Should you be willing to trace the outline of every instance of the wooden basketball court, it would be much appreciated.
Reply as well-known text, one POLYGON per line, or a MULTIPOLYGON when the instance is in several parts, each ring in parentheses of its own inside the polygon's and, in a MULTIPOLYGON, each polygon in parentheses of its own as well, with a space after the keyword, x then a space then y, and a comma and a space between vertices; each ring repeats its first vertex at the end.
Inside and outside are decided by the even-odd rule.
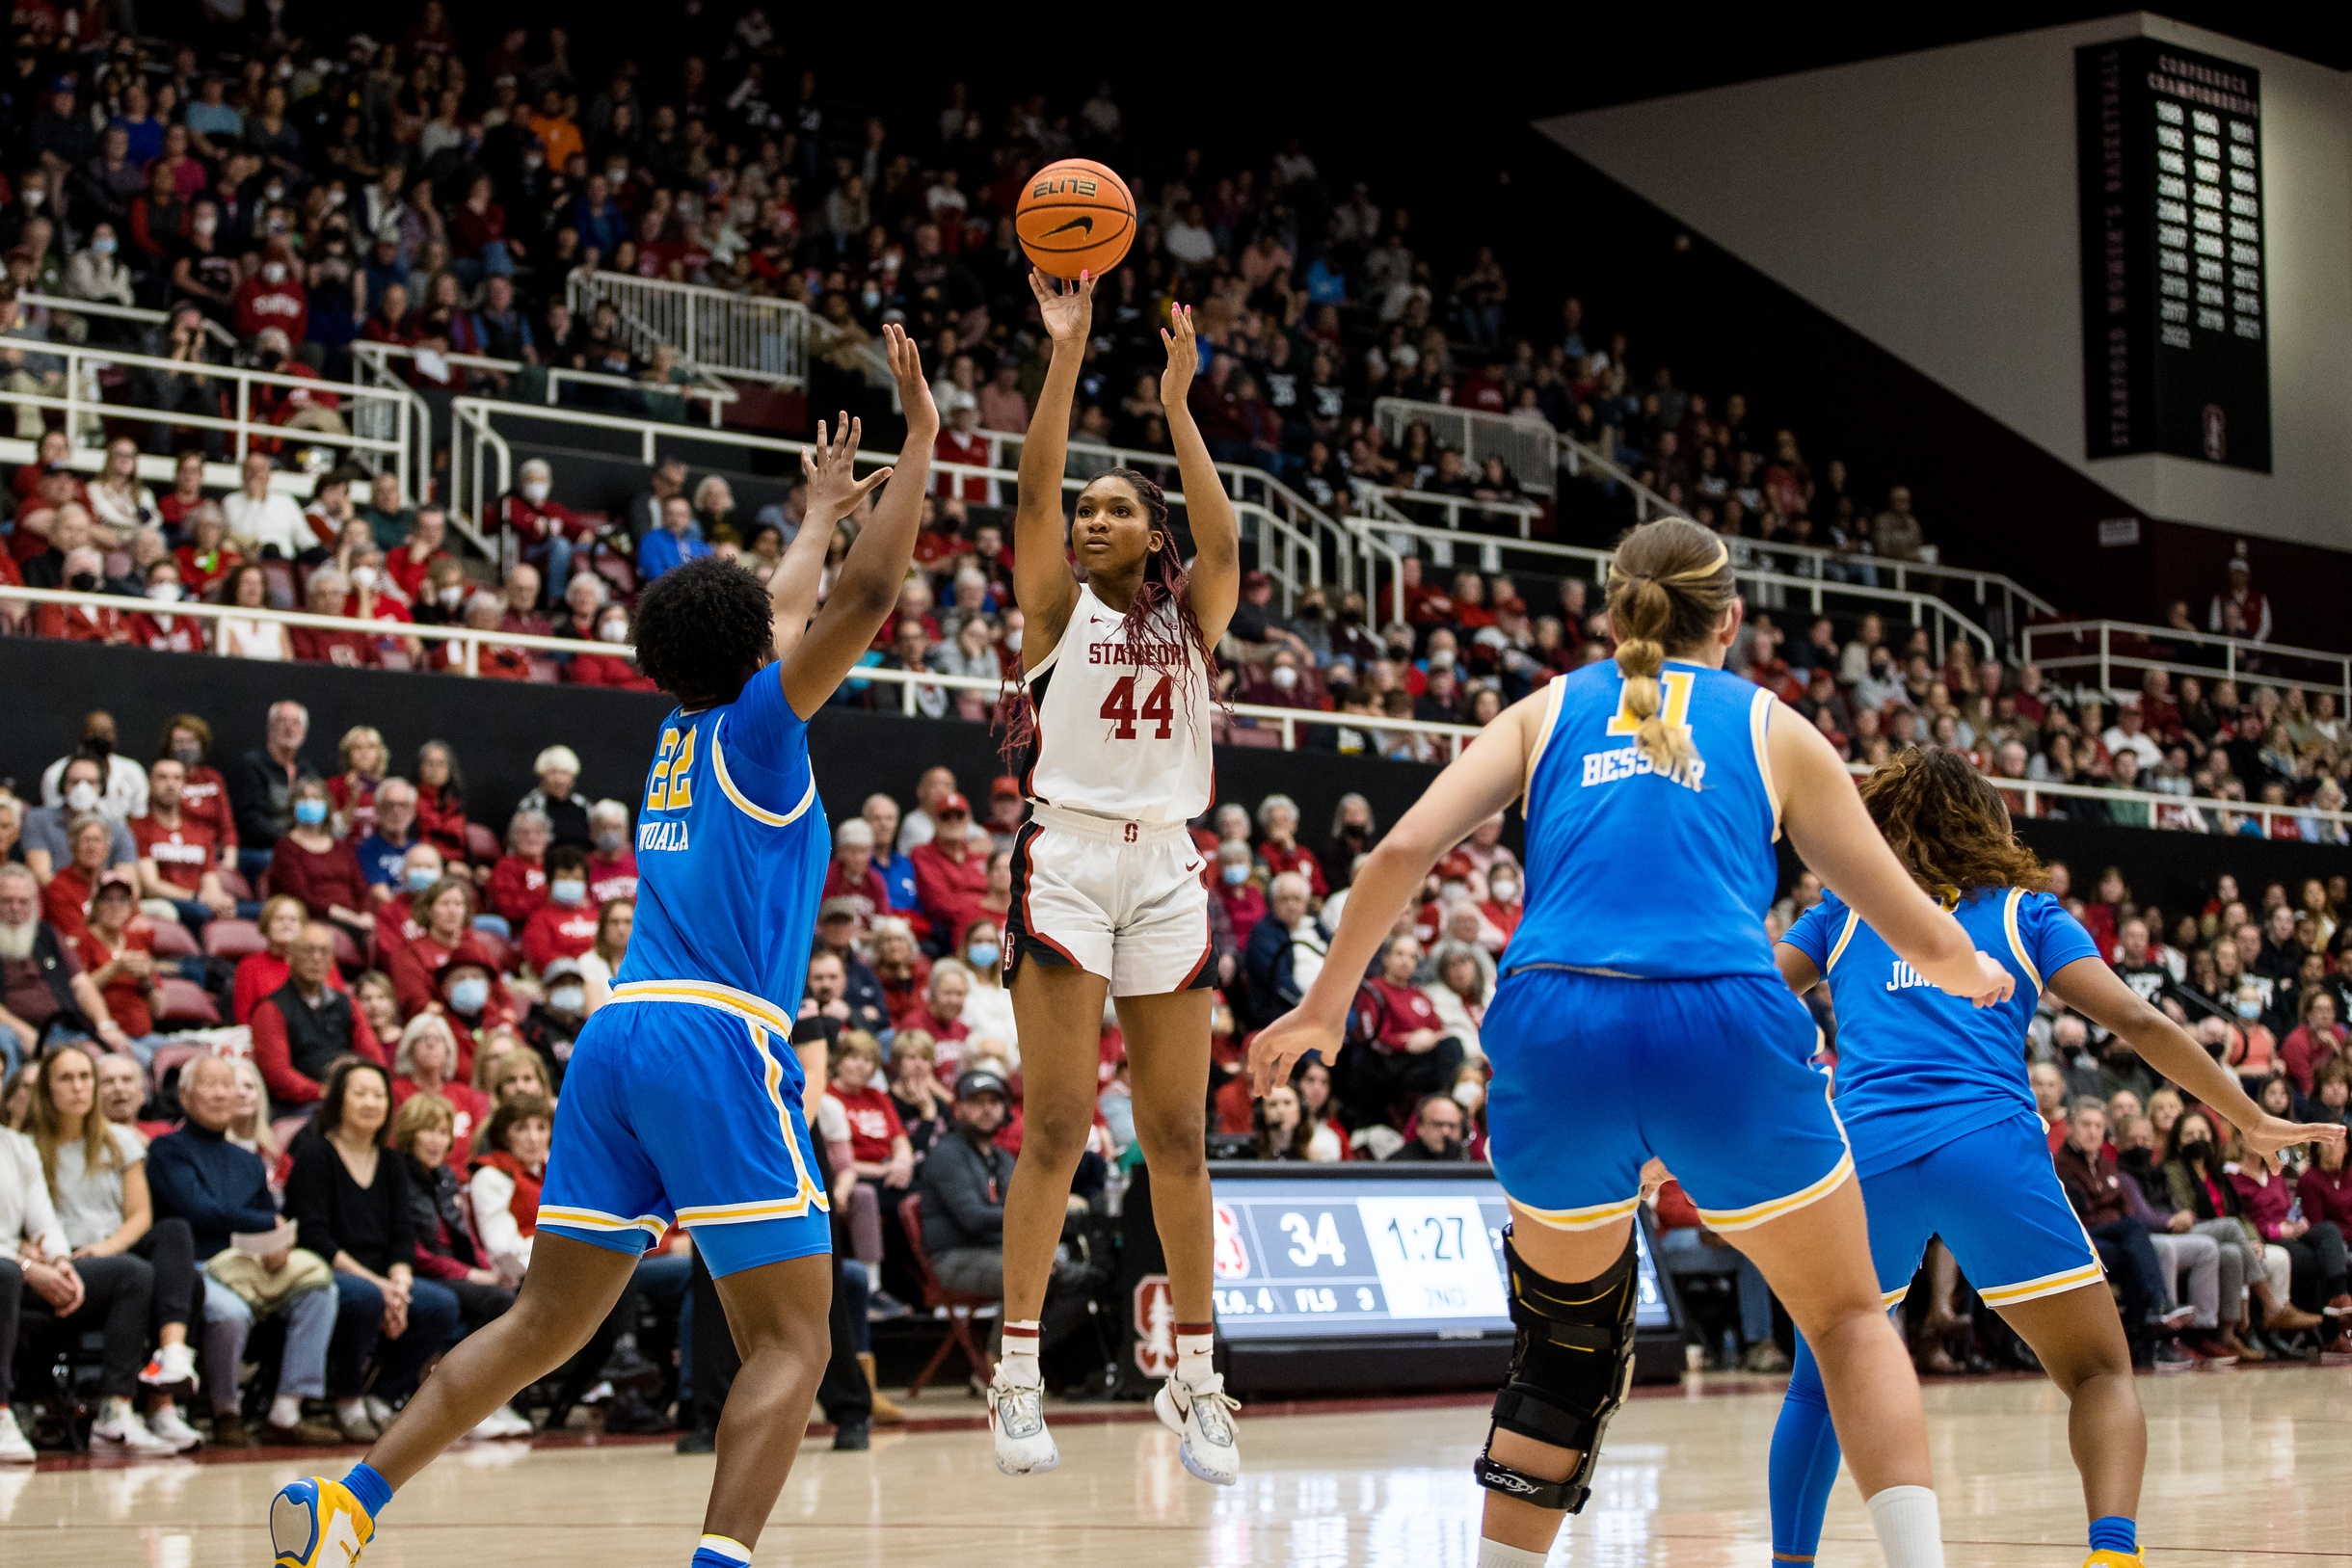
MULTIPOLYGON (((1059 1418, 1060 1471, 1016 1481, 995 1474, 981 1431, 961 1424, 976 1408, 954 1394, 926 1397, 917 1411, 933 1429, 877 1437, 870 1453, 836 1455, 821 1438, 809 1443, 755 1560, 764 1568, 904 1568, 914 1564, 989 1563, 1023 1568, 1468 1568, 1475 1559, 1480 1493, 1467 1467, 1486 1425, 1482 1403, 1467 1400, 1243 1413, 1246 1477, 1229 1492, 1211 1489, 1182 1473, 1171 1435, 1131 1412, 1069 1411, 1059 1418)), ((2352 1369, 2271 1369, 2140 1379, 2150 1421, 2150 1470, 2141 1534, 2152 1564, 2319 1564, 2352 1557, 2352 1369)), ((365 1560, 367 1568, 653 1568, 684 1563, 696 1535, 711 1460, 676 1457, 665 1445, 628 1440, 586 1446, 559 1439, 458 1449, 400 1495, 365 1560)), ((1598 1568, 1764 1568, 1769 1551, 1763 1462, 1778 1396, 1767 1379, 1693 1380, 1680 1390, 1644 1391, 1614 1423, 1594 1500, 1552 1559, 1598 1568)), ((0 1473, 0 1562, 11 1568, 261 1568, 269 1556, 262 1513, 274 1487, 306 1470, 344 1467, 274 1457, 255 1462, 79 1465, 0 1473)), ((2063 1401, 2043 1382, 2019 1379, 1932 1384, 1927 1393, 1951 1564, 2074 1566, 2082 1560, 2083 1512, 2065 1441, 2063 1401)), ((1820 1555, 1824 1568, 1865 1568, 1880 1560, 1851 1478, 1841 1479, 1820 1555)))

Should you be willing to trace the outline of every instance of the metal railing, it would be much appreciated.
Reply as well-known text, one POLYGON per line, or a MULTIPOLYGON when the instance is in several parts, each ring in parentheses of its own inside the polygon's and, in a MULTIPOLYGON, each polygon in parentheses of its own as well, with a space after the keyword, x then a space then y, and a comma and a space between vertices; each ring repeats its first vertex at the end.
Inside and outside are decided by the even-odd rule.
POLYGON ((1491 413, 1452 405, 1385 397, 1375 400, 1374 417, 1390 446, 1401 442, 1410 424, 1424 424, 1438 444, 1461 453, 1467 475, 1475 480, 1488 457, 1497 457, 1527 492, 1547 497, 1556 494, 1560 438, 1548 421, 1491 413))
MULTIPOLYGON (((2341 844, 2352 842, 2352 811, 2060 783, 1983 774, 2009 801, 2013 815, 2040 818, 2050 815, 2053 803, 2074 801, 2098 804, 2108 825, 2147 830, 2298 839, 2304 841, 2341 844), (2149 819, 2144 823, 2118 821, 2110 806, 2145 807, 2149 819)), ((1858 778, 1873 771, 1868 763, 1853 762, 1848 769, 1858 778)))
MULTIPOLYGON (((538 367, 521 361, 476 355, 450 353, 441 357, 450 366, 518 378, 535 371, 544 379, 544 405, 558 406, 564 386, 579 386, 632 391, 645 396, 669 396, 705 405, 708 426, 719 427, 724 406, 739 400, 739 391, 705 372, 693 385, 676 385, 558 365, 538 367)), ((351 345, 355 362, 366 375, 370 384, 389 387, 405 387, 409 385, 389 365, 392 359, 414 359, 416 351, 408 345, 357 341, 351 345)))
POLYGON ((796 302, 732 292, 718 288, 607 272, 575 272, 569 283, 569 303, 576 318, 587 320, 599 303, 612 304, 639 353, 649 353, 656 342, 677 348, 682 361, 730 378, 797 387, 806 385, 809 323, 807 308, 796 302))
POLYGON ((415 436, 409 401, 384 388, 223 364, 202 364, 99 346, 9 341, 22 343, 26 354, 63 362, 62 391, 56 393, 0 392, 0 403, 62 412, 69 440, 80 446, 93 434, 102 447, 104 419, 133 421, 173 429, 212 431, 230 437, 231 461, 240 465, 255 442, 334 448, 372 471, 388 466, 401 478, 405 494, 419 495, 429 455, 415 436), (215 414, 104 401, 96 373, 103 367, 220 384, 228 390, 228 413, 215 414), (338 399, 349 433, 275 423, 255 413, 256 389, 266 387, 338 399))
POLYGON ((2093 619, 2032 626, 2025 632, 2025 657, 2045 671, 2096 672, 2097 686, 2109 694, 2140 689, 2117 685, 2116 671, 2161 672, 2209 680, 2221 678, 2336 696, 2340 715, 2352 711, 2352 655, 2253 641, 2192 629, 2093 619))
MULTIPOLYGON (((120 305, 103 301, 87 301, 37 293, 24 293, 16 296, 16 304, 31 309, 45 309, 57 317, 95 316, 106 319, 132 321, 150 327, 169 325, 170 311, 120 305)), ((207 336, 217 344, 232 351, 239 347, 239 339, 227 328, 206 316, 201 325, 207 336)))
POLYGON ((1353 489, 1365 499, 1375 501, 1410 519, 1417 520, 1416 513, 1432 510, 1443 516, 1445 528, 1459 533, 1472 534, 1464 525, 1465 513, 1480 520, 1500 521, 1506 526, 1515 525, 1521 541, 1531 540, 1533 523, 1543 515, 1543 509, 1524 502, 1476 499, 1450 494, 1357 484, 1353 489))
MULTIPOLYGON (((352 617, 187 601, 163 606, 145 598, 0 584, 0 603, 84 605, 140 616, 257 623, 365 634, 381 642, 417 642, 452 645, 459 651, 442 673, 477 676, 482 647, 493 646, 552 655, 634 656, 632 646, 468 627, 361 620, 352 617)), ((1475 726, 1234 703, 1216 711, 1280 734, 1282 750, 1296 750, 1301 730, 1342 729, 1415 735, 1453 757, 1481 731, 1475 726)), ((846 674, 842 688, 853 691, 860 682, 899 687, 901 712, 915 717, 923 688, 975 692, 995 700, 1002 683, 987 678, 860 665, 846 674)))

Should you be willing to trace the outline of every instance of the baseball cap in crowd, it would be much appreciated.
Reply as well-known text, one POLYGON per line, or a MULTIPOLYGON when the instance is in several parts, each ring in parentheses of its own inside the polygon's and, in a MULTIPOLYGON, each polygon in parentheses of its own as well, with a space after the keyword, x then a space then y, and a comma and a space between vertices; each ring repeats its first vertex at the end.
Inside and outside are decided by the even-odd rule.
POLYGON ((1271 580, 1269 574, 1262 571, 1253 570, 1243 574, 1242 586, 1244 591, 1251 591, 1259 588, 1270 586, 1271 580))
POLYGON ((992 799, 1002 798, 1020 798, 1022 793, 1019 780, 1011 775, 996 777, 991 789, 992 799))
POLYGON ((960 1075, 955 1086, 955 1098, 959 1103, 973 1099, 982 1094, 993 1093, 1009 1102, 1011 1097, 1009 1087, 1003 1077, 992 1071, 975 1068, 960 1075))
POLYGON ((942 798, 932 812, 934 819, 959 814, 967 817, 971 816, 971 806, 966 797, 958 792, 951 791, 942 798))
POLYGON ((819 922, 839 918, 856 919, 860 917, 861 910, 856 900, 845 896, 836 896, 822 901, 818 914, 819 922))

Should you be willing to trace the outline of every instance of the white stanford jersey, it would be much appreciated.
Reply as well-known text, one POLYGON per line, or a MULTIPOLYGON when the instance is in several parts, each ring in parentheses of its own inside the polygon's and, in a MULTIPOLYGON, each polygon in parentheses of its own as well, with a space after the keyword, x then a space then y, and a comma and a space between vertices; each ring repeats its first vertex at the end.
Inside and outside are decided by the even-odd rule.
POLYGON ((1143 823, 1181 823, 1206 812, 1215 792, 1210 726, 1213 702, 1205 671, 1172 605, 1163 610, 1141 649, 1130 648, 1121 615, 1109 608, 1083 583, 1059 645, 1025 678, 1036 711, 1037 738, 1021 773, 1025 794, 1034 802, 1143 823))

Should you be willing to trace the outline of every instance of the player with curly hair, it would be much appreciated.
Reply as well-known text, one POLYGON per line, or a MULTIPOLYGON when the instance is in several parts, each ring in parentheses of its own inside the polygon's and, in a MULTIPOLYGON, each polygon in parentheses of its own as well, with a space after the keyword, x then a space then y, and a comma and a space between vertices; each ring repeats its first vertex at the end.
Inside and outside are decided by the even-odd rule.
MULTIPOLYGON (((1889 1307, 1904 1297, 1931 1237, 1939 1236, 1984 1301, 2022 1336, 2070 1402, 2070 1437, 2090 1515, 2090 1568, 2137 1568, 2136 1512, 2147 1441, 2128 1342, 2096 1248, 2056 1177, 2025 1069, 2023 1036, 2044 990, 2121 1037, 2182 1090, 2241 1129, 2255 1158, 2304 1139, 2342 1139, 2343 1129, 2298 1126, 2265 1114, 2188 1033, 2123 983, 2083 927, 2047 892, 2048 873, 2017 837, 1997 789, 1957 752, 1907 749, 1863 782, 1860 796, 1900 864, 2018 982, 2013 997, 1980 1010, 1931 986, 1834 890, 1796 921, 1774 950, 1779 972, 1799 996, 1827 982, 1838 1021, 1835 1105, 1854 1152, 1879 1285, 1889 1307)), ((1815 1358, 1802 1340, 1770 1455, 1775 1562, 1811 1563, 1841 1456, 1815 1358)))
POLYGON ((803 456, 807 519, 766 587, 736 562, 700 559, 664 575, 646 592, 635 625, 639 665, 680 703, 662 724, 637 828, 639 884, 634 931, 610 998, 581 1032, 565 1079, 529 1271, 509 1312, 455 1347, 361 1465, 341 1481, 307 1478, 279 1492, 270 1520, 279 1568, 347 1562, 365 1545, 393 1491, 504 1401, 577 1351, 628 1286, 642 1251, 675 1221, 686 1226, 712 1271, 742 1363, 718 1423, 716 1471, 695 1565, 738 1568, 748 1560, 793 1461, 829 1349, 830 1237, 825 1190, 803 1110, 804 1070, 790 1044, 831 839, 810 762, 808 722, 873 642, 909 569, 938 419, 915 346, 895 324, 884 331, 908 430, 897 466, 855 477, 860 426, 845 416, 803 456), (888 480, 820 609, 817 593, 833 527, 888 480))

